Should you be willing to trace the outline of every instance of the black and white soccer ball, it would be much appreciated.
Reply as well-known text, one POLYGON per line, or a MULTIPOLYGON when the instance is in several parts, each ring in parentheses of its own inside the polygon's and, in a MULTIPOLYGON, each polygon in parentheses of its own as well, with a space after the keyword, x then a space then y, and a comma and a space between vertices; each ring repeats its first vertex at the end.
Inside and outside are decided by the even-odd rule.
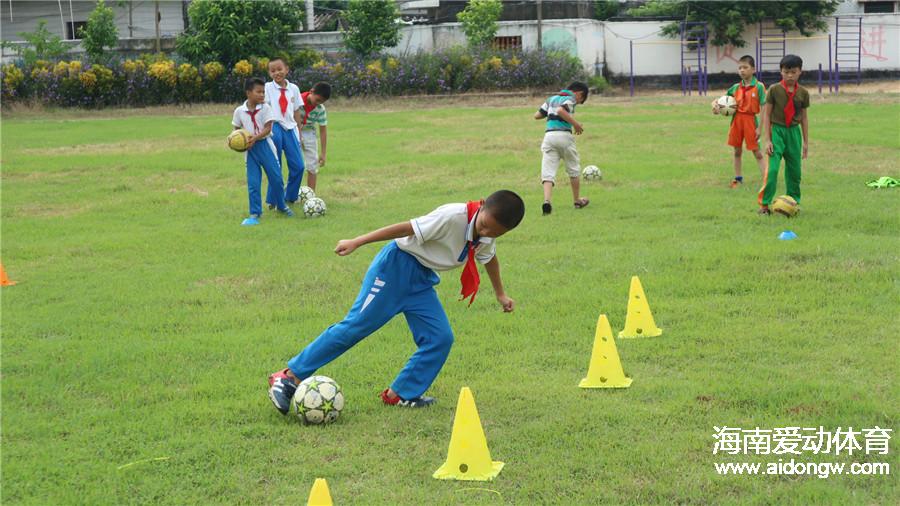
POLYGON ((594 165, 590 165, 583 168, 582 174, 583 178, 588 181, 598 181, 602 179, 602 173, 598 167, 594 165))
POLYGON ((317 375, 303 380, 298 386, 292 399, 290 409, 304 424, 315 425, 332 423, 338 418, 344 406, 345 400, 340 386, 332 379, 326 376, 317 375))
POLYGON ((303 203, 303 211, 305 216, 313 218, 324 216, 326 213, 326 203, 320 198, 314 197, 307 200, 303 203))
POLYGON ((308 186, 300 186, 298 194, 298 199, 302 201, 306 201, 316 197, 314 190, 308 186))

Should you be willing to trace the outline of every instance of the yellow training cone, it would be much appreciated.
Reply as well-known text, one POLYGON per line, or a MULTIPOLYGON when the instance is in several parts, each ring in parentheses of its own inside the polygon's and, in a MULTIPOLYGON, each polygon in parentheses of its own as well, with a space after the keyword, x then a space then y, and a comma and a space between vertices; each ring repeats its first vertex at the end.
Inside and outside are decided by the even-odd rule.
POLYGON ((468 387, 462 387, 459 397, 452 431, 447 460, 432 476, 438 479, 450 479, 472 481, 489 481, 498 475, 505 463, 492 461, 483 430, 472 393, 468 387))
POLYGON ((311 490, 308 501, 307 506, 333 506, 333 503, 330 494, 327 482, 324 478, 317 478, 314 483, 311 490))
POLYGON ((579 384, 579 388, 626 388, 631 385, 632 379, 625 376, 621 364, 610 326, 606 316, 601 314, 598 319, 595 338, 588 373, 579 384))
POLYGON ((656 326, 640 281, 637 276, 633 276, 631 280, 625 327, 618 335, 619 338, 654 337, 662 335, 662 330, 656 326))

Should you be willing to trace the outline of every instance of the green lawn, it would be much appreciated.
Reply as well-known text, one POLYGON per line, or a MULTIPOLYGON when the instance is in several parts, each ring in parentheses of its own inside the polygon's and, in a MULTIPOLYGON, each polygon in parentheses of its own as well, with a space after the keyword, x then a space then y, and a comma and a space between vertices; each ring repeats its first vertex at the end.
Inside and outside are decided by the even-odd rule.
MULTIPOLYGON (((304 504, 315 477, 327 478, 335 504, 383 505, 468 504, 896 504, 900 498, 896 476, 718 476, 714 462, 774 462, 791 456, 727 457, 712 454, 714 427, 898 427, 899 189, 871 190, 863 183, 884 174, 896 177, 900 151, 900 107, 896 94, 813 98, 810 158, 804 162, 803 210, 796 219, 756 216, 757 170, 748 155, 745 188, 728 190, 732 164, 725 120, 708 115, 708 98, 592 99, 577 112, 587 131, 577 140, 583 163, 601 166, 603 182, 583 185, 592 205, 576 212, 566 183, 558 185, 553 215, 541 217, 539 180, 542 125, 530 118, 541 99, 511 101, 501 108, 474 102, 442 106, 330 107, 328 164, 320 174, 320 192, 330 212, 321 220, 265 216, 259 228, 239 227, 248 209, 242 157, 223 148, 231 113, 170 116, 138 112, 6 114, 2 126, 2 264, 19 285, 2 288, 2 499, 5 504, 304 504), (498 241, 503 279, 518 309, 505 315, 494 301, 486 275, 474 306, 457 302, 459 271, 447 273, 438 290, 456 334, 454 349, 431 391, 440 402, 426 411, 387 409, 377 397, 415 348, 401 317, 320 371, 341 383, 349 402, 337 425, 306 428, 276 413, 265 394, 265 378, 347 311, 378 245, 368 245, 345 259, 331 253, 337 240, 427 213, 440 204, 481 197, 501 187, 521 192, 529 209, 521 226, 498 241), (616 333, 623 326, 630 276, 640 276, 663 336, 616 343, 633 386, 625 391, 580 390, 576 386, 587 370, 598 313, 606 313, 616 333), (445 460, 456 401, 462 385, 473 390, 493 457, 507 465, 491 483, 437 481, 430 476, 445 460), (795 242, 776 239, 788 227, 800 236, 795 242)), ((889 462, 898 473, 897 443, 888 456, 794 456, 798 461, 889 462)))

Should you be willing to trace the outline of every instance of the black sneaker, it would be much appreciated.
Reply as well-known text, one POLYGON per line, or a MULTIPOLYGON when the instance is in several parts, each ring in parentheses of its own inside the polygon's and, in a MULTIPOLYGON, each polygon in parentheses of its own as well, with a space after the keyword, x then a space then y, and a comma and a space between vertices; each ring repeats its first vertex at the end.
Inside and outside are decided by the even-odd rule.
POLYGON ((270 386, 268 393, 270 399, 275 407, 283 414, 287 414, 290 408, 291 401, 298 385, 285 373, 286 369, 269 375, 269 382, 270 386))
POLYGON ((545 216, 551 214, 552 210, 552 206, 550 202, 544 202, 542 206, 542 214, 545 216))
POLYGON ((381 394, 381 398, 384 404, 392 406, 418 408, 427 407, 435 403, 436 399, 432 397, 423 396, 412 399, 406 400, 398 396, 397 396, 392 399, 387 396, 388 390, 386 389, 381 394))

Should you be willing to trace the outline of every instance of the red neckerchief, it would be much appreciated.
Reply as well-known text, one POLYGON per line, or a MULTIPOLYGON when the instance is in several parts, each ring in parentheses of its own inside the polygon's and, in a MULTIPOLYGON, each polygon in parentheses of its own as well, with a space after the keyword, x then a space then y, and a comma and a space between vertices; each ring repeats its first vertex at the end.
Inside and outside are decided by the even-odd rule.
POLYGON ((305 113, 301 127, 305 126, 309 115, 317 106, 313 106, 309 105, 308 97, 310 94, 310 92, 302 92, 301 96, 305 113))
MULTIPOLYGON (((460 301, 470 297, 469 306, 472 304, 479 288, 480 278, 475 259, 475 250, 478 242, 467 241, 464 253, 468 256, 461 275, 461 282, 462 286, 460 301)), ((484 201, 471 201, 467 202, 467 225, 472 222, 473 218, 482 206, 484 201)), ((473 222, 472 227, 476 226, 473 222)))
POLYGON ((283 117, 286 113, 288 104, 288 100, 286 96, 287 88, 279 88, 281 93, 279 100, 279 105, 283 117))
POLYGON ((793 92, 789 91, 784 79, 779 82, 784 89, 788 96, 787 104, 784 108, 785 124, 786 127, 790 127, 795 114, 794 97, 799 87, 799 83, 795 83, 793 92))
POLYGON ((262 110, 260 109, 255 109, 252 111, 250 111, 248 106, 248 115, 250 116, 252 123, 254 127, 254 134, 258 134, 259 132, 259 128, 255 118, 257 114, 262 110))

